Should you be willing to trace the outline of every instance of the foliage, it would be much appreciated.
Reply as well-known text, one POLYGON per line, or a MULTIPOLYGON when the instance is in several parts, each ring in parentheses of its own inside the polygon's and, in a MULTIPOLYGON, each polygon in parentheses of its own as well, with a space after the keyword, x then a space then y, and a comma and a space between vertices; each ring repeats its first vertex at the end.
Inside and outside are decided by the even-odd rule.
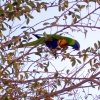
MULTIPOLYGON (((98 91, 100 88, 99 76, 100 72, 99 69, 100 63, 99 59, 100 53, 99 51, 100 47, 100 41, 94 43, 94 47, 85 48, 79 51, 72 51, 68 50, 68 48, 57 51, 56 57, 53 51, 42 45, 37 45, 32 47, 26 48, 16 48, 21 44, 27 43, 33 40, 32 34, 37 34, 41 31, 41 34, 46 33, 50 33, 50 31, 55 31, 51 34, 62 34, 69 35, 73 36, 73 33, 77 33, 84 34, 85 38, 86 38, 89 31, 95 29, 100 29, 99 24, 100 16, 97 12, 100 8, 99 4, 99 0, 85 0, 47 0, 45 3, 45 0, 8 0, 1 0, 0 7, 0 57, 1 61, 0 66, 0 100, 12 100, 25 99, 34 100, 34 99, 38 100, 42 99, 47 100, 63 100, 71 97, 75 100, 77 94, 77 100, 84 100, 79 98, 83 98, 78 91, 82 91, 85 95, 85 99, 88 99, 89 95, 94 95, 85 92, 85 88, 94 88, 98 87, 98 91), (62 65, 57 66, 54 64, 57 60, 62 65), (62 62, 68 63, 64 69, 62 62), (47 11, 53 18, 48 18, 47 11), (95 8, 91 12, 90 10, 93 5, 93 8, 95 4, 95 8), (84 10, 89 12, 83 15, 82 14, 84 10), (54 17, 50 11, 51 8, 54 15, 54 17), (98 17, 94 20, 94 15, 98 17), (55 8, 57 13, 53 12, 55 8), (70 30, 71 34, 69 34, 68 29, 70 30), (36 22, 41 18, 40 22, 36 22), (62 68, 59 71, 58 67, 62 68)), ((98 99, 96 95, 95 99, 98 99)))

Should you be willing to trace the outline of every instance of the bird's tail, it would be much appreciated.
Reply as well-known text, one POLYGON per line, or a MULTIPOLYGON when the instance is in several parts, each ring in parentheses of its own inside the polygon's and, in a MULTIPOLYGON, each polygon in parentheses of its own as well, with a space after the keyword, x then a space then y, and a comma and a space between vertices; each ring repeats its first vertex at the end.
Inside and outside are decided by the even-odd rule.
POLYGON ((41 39, 41 37, 35 34, 33 34, 35 37, 39 39, 40 37, 41 39))
POLYGON ((34 46, 37 44, 37 41, 34 41, 29 43, 23 44, 19 44, 21 45, 17 46, 17 48, 21 48, 25 47, 34 46))
POLYGON ((19 48, 31 46, 35 46, 43 43, 44 38, 39 38, 39 39, 25 44, 21 44, 18 46, 16 47, 19 48))

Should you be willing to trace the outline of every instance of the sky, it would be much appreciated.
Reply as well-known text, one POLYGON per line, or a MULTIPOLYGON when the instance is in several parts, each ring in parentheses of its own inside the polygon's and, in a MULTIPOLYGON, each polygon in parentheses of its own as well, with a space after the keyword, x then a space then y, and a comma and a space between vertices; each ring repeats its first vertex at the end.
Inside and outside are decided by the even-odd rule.
MULTIPOLYGON (((66 35, 64 35, 75 39, 78 41, 79 41, 80 45, 80 50, 86 49, 88 47, 93 47, 95 42, 96 44, 99 39, 100 41, 100 35, 99 30, 95 29, 91 30, 92 29, 87 29, 88 31, 86 35, 86 38, 84 34, 85 33, 79 32, 73 32, 69 29, 67 29, 63 32, 68 32, 68 34, 66 35)), ((33 26, 42 21, 46 19, 53 18, 54 16, 58 16, 63 13, 62 12, 58 12, 58 8, 56 6, 55 8, 51 8, 46 11, 45 10, 41 10, 41 13, 37 13, 36 11, 33 11, 32 14, 34 17, 35 18, 31 20, 28 26, 33 26)), ((63 72, 67 72, 65 71, 69 69, 71 70, 75 68, 73 67, 72 69, 71 65, 70 60, 66 59, 66 60, 61 61, 62 57, 60 57, 56 59, 53 58, 51 61, 51 64, 49 68, 50 73, 51 72, 55 72, 55 69, 59 71, 64 70, 63 72)), ((94 8, 99 6, 98 4, 94 5, 96 4, 92 2, 88 4, 91 6, 88 11, 87 9, 82 10, 81 17, 83 17, 89 13, 89 12, 93 11, 94 8)), ((62 28, 58 27, 58 28, 55 27, 53 28, 48 29, 35 33, 38 34, 43 34, 44 31, 49 34, 53 34, 54 33, 58 30, 62 28)), ((78 100, 94 100, 93 97, 94 96, 91 96, 90 94, 88 99, 84 99, 85 95, 86 97, 85 93, 82 92, 82 90, 79 90, 78 92, 81 96, 82 94, 82 99, 80 96, 78 100)), ((89 94, 93 93, 94 94, 95 97, 98 93, 99 95, 98 89, 89 88, 92 90, 90 90, 86 89, 86 93, 88 94, 89 92, 89 94), (94 93, 92 92, 96 92, 94 93)), ((96 19, 100 16, 99 15, 93 14, 91 17, 92 21, 90 22, 93 27, 95 24, 96 19)), ((41 23, 34 27, 35 31, 36 30, 43 27, 43 23, 41 23)), ((15 30, 16 34, 15 33, 11 35, 16 35, 17 35, 23 32, 23 30, 15 30)), ((67 21, 67 24, 70 25, 72 23, 71 16, 70 16, 67 21)), ((18 21, 17 18, 14 24, 15 25, 20 24, 20 21, 18 21)), ((35 61, 35 59, 39 59, 38 58, 37 56, 33 57, 31 54, 31 58, 35 61)), ((65 24, 63 20, 61 19, 59 22, 59 24, 65 24)), ((67 100, 71 100, 72 98, 73 97, 68 97, 68 99, 67 98, 67 96, 65 96, 66 99, 63 100, 67 100)), ((83 20, 84 23, 87 24, 88 20, 89 19, 87 19, 83 20)), ((77 51, 73 51, 75 52, 72 52, 72 54, 77 54, 77 51)), ((96 26, 99 26, 100 22, 99 20, 96 26)), ((71 47, 70 49, 66 52, 71 52, 71 47)), ((48 22, 55 21, 53 20, 48 20, 50 21, 46 21, 48 22)), ((95 13, 100 13, 100 10, 99 10, 95 13)), ((50 1, 51 2, 55 0, 48 0, 48 2, 50 1)), ((84 71, 89 68, 85 68, 83 72, 85 73, 84 71)), ((34 40, 36 39, 32 36, 32 37, 34 40)), ((72 6, 72 3, 70 3, 69 8, 71 4, 72 6)), ((43 1, 47 1, 47 0, 43 0, 43 1)), ((70 2, 72 1, 74 0, 70 0, 70 2)), ((80 66, 79 64, 76 66, 80 66)), ((34 68, 30 69, 32 68, 29 69, 31 70, 34 68)), ((44 76, 46 77, 45 74, 44 76)), ((85 2, 84 4, 86 4, 85 2)), ((8 23, 10 23, 9 21, 8 23)), ((41 62, 43 62, 42 60, 41 62)), ((80 3, 81 5, 81 2, 80 3)), ((83 3, 82 4, 83 6, 83 3)))
MULTIPOLYGON (((78 32, 73 32, 69 30, 71 29, 67 29, 66 32, 67 32, 73 36, 74 38, 75 39, 79 41, 81 48, 80 46, 80 50, 86 49, 88 47, 94 47, 94 43, 97 43, 98 40, 100 40, 100 36, 99 31, 100 30, 94 29, 93 30, 87 29, 88 31, 86 37, 85 37, 84 33, 78 32)), ((82 90, 80 90, 76 93, 78 93, 83 97, 79 97, 79 95, 76 96, 80 98, 77 100, 86 100, 85 97, 88 97, 87 100, 96 100, 98 97, 97 95, 99 95, 99 92, 97 88, 96 89, 90 88, 89 89, 87 88, 85 92, 86 92, 86 95, 83 91, 82 93, 82 90), (96 95, 97 98, 95 99, 94 99, 96 95), (88 94, 90 95, 87 95, 88 94), (92 94, 94 95, 91 95, 92 94)), ((36 14, 37 20, 35 20, 29 24, 31 24, 36 23, 44 19, 52 18, 52 16, 56 16, 54 15, 58 16, 61 14, 56 11, 58 9, 52 8, 46 12, 44 11, 42 11, 42 15, 44 15, 40 17, 40 15, 39 17, 40 13, 36 14)), ((62 70, 63 68, 65 72, 68 69, 74 69, 70 67, 70 60, 67 60, 61 61, 61 58, 59 57, 60 58, 55 60, 55 58, 52 62, 54 66, 55 66, 58 71, 62 70)), ((90 12, 93 11, 94 8, 99 6, 98 4, 94 5, 96 4, 92 2, 88 4, 91 6, 88 11, 87 9, 82 10, 81 16, 83 17, 84 16, 90 12)), ((98 15, 94 14, 91 17, 91 18, 93 21, 92 21, 90 22, 93 27, 95 24, 94 22, 98 17, 98 15)), ((52 33, 56 31, 56 28, 53 28, 52 31, 49 29, 45 31, 49 34, 50 33, 52 33)), ((69 97, 65 96, 66 99, 63 100, 67 100, 71 99, 73 100, 72 97, 69 97)), ((72 21, 70 17, 68 20, 70 22, 66 22, 70 24, 72 21)), ((84 21, 83 19, 84 23, 86 23, 87 25, 88 19, 85 19, 84 21)), ((64 21, 61 20, 59 23, 62 24, 64 24, 64 21)), ((99 26, 100 22, 99 20, 96 26, 99 26)), ((84 71, 84 75, 86 70, 87 69, 89 68, 87 68, 85 69, 84 69, 83 73, 84 71)), ((50 68, 51 71, 55 68, 51 67, 50 68)), ((100 13, 99 9, 96 13, 100 14, 98 13, 100 13)), ((73 52, 73 54, 77 54, 77 52, 73 52)), ((69 35, 65 35, 70 37, 72 36, 69 35)), ((36 28, 40 27, 38 26, 38 24, 36 28)), ((39 34, 41 34, 40 31, 39 34)), ((35 17, 35 14, 34 15, 35 17)))
MULTIPOLYGON (((77 40, 78 40, 80 44, 81 48, 80 46, 80 50, 86 49, 88 47, 94 47, 94 43, 98 43, 97 42, 100 38, 99 30, 95 29, 91 30, 92 29, 87 29, 88 31, 86 35, 86 38, 84 34, 85 33, 77 32, 73 32, 69 29, 67 29, 63 32, 68 32, 69 34, 67 35, 64 36, 75 37, 73 38, 77 40), (70 34, 71 34, 71 36, 69 35, 70 34)), ((33 14, 35 19, 32 19, 34 20, 30 22, 30 25, 34 25, 32 26, 36 25, 34 24, 46 19, 51 18, 54 16, 58 16, 63 12, 58 12, 58 10, 57 12, 58 8, 50 8, 52 9, 48 9, 46 13, 43 9, 41 13, 38 13, 34 11, 33 14)), ((53 65, 52 67, 52 64, 49 68, 49 71, 53 72, 53 69, 55 73, 55 69, 56 67, 56 70, 61 71, 63 69, 65 70, 62 72, 66 72, 66 70, 70 69, 70 70, 75 68, 70 67, 71 65, 70 60, 67 60, 67 59, 63 61, 61 61, 61 57, 60 57, 56 59, 54 59, 51 61, 53 65), (53 67, 54 65, 55 67, 53 67)), ((78 98, 80 99, 77 100, 85 100, 85 97, 87 96, 88 97, 87 100, 94 100, 94 97, 100 94, 99 93, 99 92, 97 88, 96 89, 90 88, 91 89, 86 89, 86 94, 80 90, 79 89, 78 93, 83 96, 78 98), (85 95, 88 94, 95 94, 92 96, 93 95, 85 95)), ((82 10, 81 16, 83 17, 90 12, 93 11, 94 8, 99 6, 97 3, 95 6, 95 3, 91 2, 90 5, 91 6, 88 11, 87 9, 82 10)), ((92 20, 94 20, 89 22, 92 24, 90 25, 94 26, 96 24, 93 22, 94 21, 98 18, 98 15, 94 14, 91 17, 92 20)), ((55 33, 57 30, 57 28, 52 28, 52 30, 50 29, 44 30, 42 31, 46 31, 49 34, 55 33)), ((63 100, 68 100, 73 98, 74 97, 69 97, 65 96, 66 99, 63 100)), ((69 18, 67 23, 70 24, 72 22, 71 18, 69 18)), ((65 24, 63 20, 61 20, 60 19, 59 24, 65 24)), ((42 27, 42 25, 38 25, 34 28, 37 29, 39 28, 42 27)), ((84 74, 88 72, 86 70, 90 67, 86 68, 83 71, 84 74)), ((85 20, 82 21, 87 24, 88 20, 89 19, 85 19, 85 20)), ((99 20, 96 26, 99 26, 100 23, 99 20)), ((75 52, 71 53, 73 54, 77 54, 76 50, 75 52)), ((98 13, 100 13, 99 9, 96 13, 100 14, 98 13)), ((36 33, 39 34, 41 34, 41 32, 36 33)), ((60 29, 59 26, 58 29, 60 29)), ((70 52, 70 51, 71 50, 67 51, 70 52)), ((81 65, 76 65, 79 66, 81 65)), ((77 97, 79 96, 78 94, 77 97)), ((51 19, 50 21, 52 21, 51 19)))

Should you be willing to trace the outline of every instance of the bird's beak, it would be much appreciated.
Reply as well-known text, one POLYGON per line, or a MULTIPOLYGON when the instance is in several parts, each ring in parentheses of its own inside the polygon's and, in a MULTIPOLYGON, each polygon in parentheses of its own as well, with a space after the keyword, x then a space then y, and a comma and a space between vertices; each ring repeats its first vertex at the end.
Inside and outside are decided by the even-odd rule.
POLYGON ((78 48, 75 50, 80 50, 80 48, 78 48))
POLYGON ((75 50, 80 50, 80 48, 72 48, 75 50))

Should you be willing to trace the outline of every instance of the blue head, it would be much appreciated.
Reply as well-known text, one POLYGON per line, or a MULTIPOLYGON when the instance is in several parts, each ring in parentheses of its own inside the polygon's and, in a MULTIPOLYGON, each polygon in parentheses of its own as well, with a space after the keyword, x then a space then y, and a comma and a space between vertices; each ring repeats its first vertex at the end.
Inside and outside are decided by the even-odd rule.
POLYGON ((80 50, 80 45, 78 41, 76 40, 75 39, 75 44, 70 46, 74 47, 73 48, 73 49, 78 50, 80 50))

